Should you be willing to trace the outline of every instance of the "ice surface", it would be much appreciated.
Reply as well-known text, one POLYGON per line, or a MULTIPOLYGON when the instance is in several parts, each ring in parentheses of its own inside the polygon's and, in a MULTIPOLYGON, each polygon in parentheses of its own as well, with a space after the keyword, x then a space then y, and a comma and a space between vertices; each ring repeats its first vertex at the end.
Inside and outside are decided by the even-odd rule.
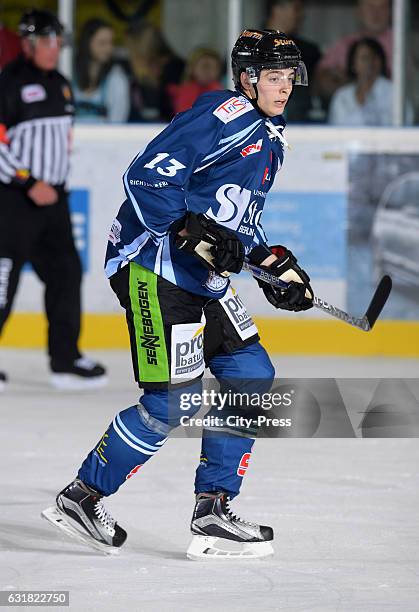
MULTIPOLYGON (((39 517, 40 511, 53 503, 56 492, 71 480, 80 462, 102 434, 114 413, 136 402, 137 392, 132 380, 129 353, 117 352, 98 354, 109 367, 111 381, 108 389, 83 393, 62 394, 48 389, 46 359, 40 351, 1 351, 2 366, 7 369, 12 380, 8 390, 0 396, 0 460, 1 464, 0 523, 0 589, 70 590, 70 610, 134 611, 266 611, 270 610, 322 612, 417 612, 419 608, 419 451, 417 439, 264 439, 257 442, 241 496, 232 506, 240 515, 274 526, 276 556, 270 560, 237 562, 191 562, 185 558, 193 500, 192 485, 199 452, 199 439, 173 439, 108 502, 109 508, 128 532, 128 541, 118 558, 108 558, 66 539, 39 517)), ((418 377, 419 363, 413 360, 386 360, 284 357, 276 361, 278 375, 290 377, 325 376, 418 377)))

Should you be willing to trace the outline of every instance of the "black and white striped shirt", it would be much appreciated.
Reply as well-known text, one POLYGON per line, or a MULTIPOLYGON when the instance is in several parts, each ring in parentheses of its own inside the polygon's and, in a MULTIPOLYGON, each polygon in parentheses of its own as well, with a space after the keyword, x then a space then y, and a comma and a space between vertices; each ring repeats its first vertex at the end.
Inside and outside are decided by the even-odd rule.
POLYGON ((20 58, 7 66, 0 76, 0 183, 29 188, 37 180, 42 180, 54 186, 64 184, 68 175, 73 115, 73 102, 71 89, 65 78, 56 71, 43 72, 26 60, 20 58))

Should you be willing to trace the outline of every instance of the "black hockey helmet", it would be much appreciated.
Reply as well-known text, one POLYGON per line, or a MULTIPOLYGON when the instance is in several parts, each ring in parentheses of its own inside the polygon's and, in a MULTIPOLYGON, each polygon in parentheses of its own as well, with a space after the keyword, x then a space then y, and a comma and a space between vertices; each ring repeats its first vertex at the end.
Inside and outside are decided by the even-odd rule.
POLYGON ((241 89, 240 76, 243 71, 247 73, 252 84, 257 85, 262 69, 286 69, 293 68, 295 72, 294 85, 308 85, 307 70, 297 46, 286 34, 277 30, 264 30, 245 30, 241 33, 234 46, 231 54, 233 79, 237 88, 241 89))
POLYGON ((45 10, 31 9, 33 10, 26 11, 22 16, 19 23, 18 29, 21 37, 25 38, 33 36, 52 36, 50 35, 60 36, 63 34, 64 30, 63 26, 56 16, 52 12, 45 10))

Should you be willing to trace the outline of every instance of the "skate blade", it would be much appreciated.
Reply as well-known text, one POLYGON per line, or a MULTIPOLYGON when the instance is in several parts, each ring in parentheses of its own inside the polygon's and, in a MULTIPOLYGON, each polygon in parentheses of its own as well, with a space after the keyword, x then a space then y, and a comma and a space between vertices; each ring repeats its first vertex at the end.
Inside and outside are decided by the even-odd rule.
POLYGON ((71 374, 52 373, 50 377, 50 383, 52 387, 59 391, 81 391, 101 388, 108 384, 108 378, 106 375, 90 378, 85 378, 71 374))
POLYGON ((86 535, 74 527, 69 521, 68 517, 64 514, 56 507, 53 506, 46 509, 41 512, 41 517, 47 520, 51 524, 73 539, 88 546, 93 549, 101 552, 106 555, 118 555, 120 551, 118 548, 103 544, 86 535))
POLYGON ((228 559, 228 560, 258 559, 270 556, 274 554, 274 550, 272 546, 271 542, 235 543, 240 545, 240 550, 229 550, 218 548, 216 544, 219 541, 227 546, 232 544, 232 541, 222 538, 207 536, 194 535, 191 543, 186 553, 188 558, 192 560, 228 559))

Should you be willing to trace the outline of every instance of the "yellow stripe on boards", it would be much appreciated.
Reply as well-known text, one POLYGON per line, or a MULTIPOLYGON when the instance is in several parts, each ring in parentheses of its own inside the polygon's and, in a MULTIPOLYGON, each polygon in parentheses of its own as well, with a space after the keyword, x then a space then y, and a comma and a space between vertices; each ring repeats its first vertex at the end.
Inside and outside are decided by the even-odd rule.
MULTIPOLYGON (((419 321, 378 321, 373 331, 365 333, 338 321, 328 320, 267 318, 255 318, 264 347, 271 353, 310 355, 331 355, 419 357, 419 321)), ((129 338, 124 315, 112 314, 88 313, 83 316, 81 343, 82 349, 120 349, 129 347, 129 338)), ((13 313, 8 321, 0 342, 0 347, 42 348, 46 346, 46 321, 43 314, 25 313, 13 313)))

